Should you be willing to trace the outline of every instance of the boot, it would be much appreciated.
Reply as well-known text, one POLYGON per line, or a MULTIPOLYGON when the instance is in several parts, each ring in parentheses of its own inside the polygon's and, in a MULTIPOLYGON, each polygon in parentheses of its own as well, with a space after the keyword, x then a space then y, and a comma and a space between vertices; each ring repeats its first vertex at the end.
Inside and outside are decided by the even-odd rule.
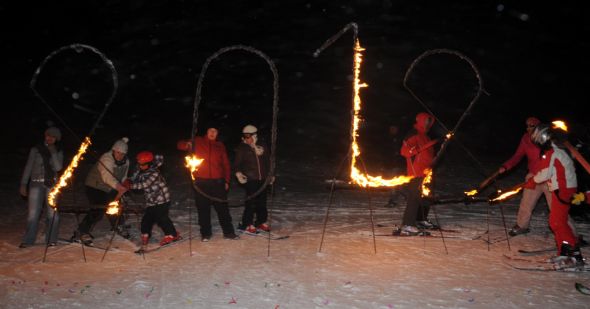
POLYGON ((178 240, 181 239, 181 238, 177 232, 176 236, 169 235, 165 235, 162 239, 160 243, 160 246, 163 246, 169 244, 178 240))
POLYGON ((585 265, 585 261, 582 255, 579 245, 572 247, 569 243, 564 241, 561 246, 560 255, 560 257, 568 257, 567 262, 573 267, 582 267, 585 265))

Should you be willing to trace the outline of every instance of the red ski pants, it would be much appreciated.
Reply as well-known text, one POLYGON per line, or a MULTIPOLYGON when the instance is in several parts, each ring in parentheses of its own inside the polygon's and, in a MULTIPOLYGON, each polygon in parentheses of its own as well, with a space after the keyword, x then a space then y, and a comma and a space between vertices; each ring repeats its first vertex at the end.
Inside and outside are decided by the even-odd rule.
POLYGON ((552 195, 551 207, 549 219, 549 225, 553 232, 557 246, 558 252, 558 256, 561 252, 561 246, 564 241, 568 242, 573 248, 576 244, 576 238, 568 222, 568 218, 570 206, 571 205, 563 203, 557 196, 557 193, 553 190, 552 195))

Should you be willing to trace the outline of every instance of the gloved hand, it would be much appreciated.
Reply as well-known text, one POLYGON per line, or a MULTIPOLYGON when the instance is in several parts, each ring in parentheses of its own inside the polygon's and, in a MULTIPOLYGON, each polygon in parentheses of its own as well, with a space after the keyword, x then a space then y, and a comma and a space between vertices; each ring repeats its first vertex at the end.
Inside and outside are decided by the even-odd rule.
POLYGON ((122 185, 129 190, 130 188, 131 190, 132 183, 130 179, 128 178, 124 181, 123 181, 122 185))
POLYGON ((586 201, 586 194, 585 194, 581 192, 576 192, 578 193, 573 194, 571 200, 571 204, 575 205, 579 205, 583 202, 586 201))
POLYGON ((264 148, 262 146, 256 145, 254 148, 255 152, 257 156, 262 156, 264 152, 264 148))
POLYGON ((57 148, 56 148, 55 144, 50 144, 48 145, 47 146, 47 147, 50 153, 53 154, 57 152, 57 148))
POLYGON ((247 181, 247 176, 242 173, 238 171, 238 172, 235 173, 237 179, 240 184, 245 184, 247 181))
POLYGON ((129 190, 129 189, 121 184, 117 184, 116 186, 116 190, 117 190, 119 195, 121 195, 129 190))
POLYGON ((28 193, 27 190, 27 186, 25 185, 21 185, 19 189, 20 196, 21 194, 23 197, 27 197, 28 193))

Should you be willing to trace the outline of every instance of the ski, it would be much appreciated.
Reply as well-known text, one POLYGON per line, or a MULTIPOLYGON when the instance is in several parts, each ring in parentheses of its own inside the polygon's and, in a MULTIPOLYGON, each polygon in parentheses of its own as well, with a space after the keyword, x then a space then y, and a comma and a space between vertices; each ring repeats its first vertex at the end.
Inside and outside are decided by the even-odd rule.
MULTIPOLYGON (((386 237, 384 236, 391 237, 410 238, 415 237, 436 238, 442 238, 440 234, 438 233, 434 234, 426 233, 421 233, 417 235, 403 235, 395 234, 397 235, 391 234, 375 234, 376 237, 386 237)), ((467 238, 461 236, 455 235, 444 235, 444 238, 455 239, 465 239, 467 238)))
POLYGON ((281 235, 273 233, 263 232, 265 231, 258 231, 255 233, 248 232, 244 230, 239 230, 238 228, 238 233, 245 235, 251 236, 258 237, 268 238, 270 233, 270 238, 272 240, 280 240, 287 239, 291 236, 289 235, 281 235))
POLYGON ((590 295, 590 288, 586 286, 581 283, 576 282, 575 285, 576 290, 583 294, 588 295, 590 295))
POLYGON ((141 249, 135 250, 134 253, 139 254, 145 254, 154 252, 164 248, 170 247, 178 244, 183 242, 187 240, 189 240, 188 236, 187 238, 182 238, 167 244, 163 245, 154 246, 150 248, 145 249, 141 249))
MULTIPOLYGON (((459 233, 462 231, 452 229, 438 228, 432 228, 434 229, 429 229, 429 231, 436 232, 441 231, 441 229, 443 233, 459 233)), ((391 225, 382 224, 378 224, 375 226, 379 227, 394 228, 398 228, 398 226, 397 225, 389 226, 391 225)))
POLYGON ((556 247, 554 246, 550 247, 538 249, 528 250, 523 249, 519 249, 518 252, 523 255, 536 255, 554 251, 556 251, 556 247))
POLYGON ((549 260, 541 261, 528 260, 521 257, 520 259, 513 258, 509 256, 504 255, 504 263, 512 268, 519 270, 538 271, 548 271, 571 272, 583 272, 590 271, 590 265, 577 266, 567 266, 562 264, 549 262, 549 260))

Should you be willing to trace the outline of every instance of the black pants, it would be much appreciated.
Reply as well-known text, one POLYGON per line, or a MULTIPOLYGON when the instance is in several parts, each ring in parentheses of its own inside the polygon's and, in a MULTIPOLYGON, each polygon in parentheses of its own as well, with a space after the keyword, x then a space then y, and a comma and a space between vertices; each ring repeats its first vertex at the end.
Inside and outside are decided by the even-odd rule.
POLYGON ((422 187, 423 177, 419 177, 411 180, 407 187, 407 204, 404 212, 402 221, 402 225, 407 225, 416 226, 416 221, 423 221, 427 220, 428 215, 430 208, 430 203, 422 198, 422 187))
POLYGON ((167 203, 146 207, 141 223, 141 234, 147 234, 151 237, 152 232, 152 228, 155 223, 161 228, 165 235, 169 235, 176 236, 177 232, 168 214, 169 212, 170 202, 167 203))
MULTIPOLYGON (((117 195, 117 191, 113 190, 106 192, 87 186, 86 187, 86 194, 92 208, 91 208, 78 227, 78 231, 82 234, 88 234, 93 228, 104 216, 108 204, 114 200, 117 195)), ((108 219, 113 229, 117 223, 117 216, 108 215, 108 219)), ((121 214, 118 224, 120 226, 124 225, 124 216, 121 214)))
MULTIPOLYGON (((198 221, 200 228, 200 232, 202 236, 212 236, 211 217, 211 206, 213 206, 217 214, 220 226, 221 226, 224 235, 234 234, 235 232, 232 224, 232 220, 227 203, 214 201, 200 194, 199 192, 195 191, 195 202, 198 214, 198 221)), ((227 192, 225 189, 225 179, 198 179, 194 182, 200 190, 209 195, 221 199, 227 199, 227 192)))
MULTIPOLYGON (((246 201, 240 227, 245 228, 249 225, 253 225, 257 226, 267 221, 267 188, 266 188, 256 196, 246 201), (256 219, 254 222, 254 215, 256 215, 256 219)), ((253 194, 258 191, 260 187, 264 184, 265 180, 249 180, 244 186, 246 190, 246 195, 249 196, 253 194)))

